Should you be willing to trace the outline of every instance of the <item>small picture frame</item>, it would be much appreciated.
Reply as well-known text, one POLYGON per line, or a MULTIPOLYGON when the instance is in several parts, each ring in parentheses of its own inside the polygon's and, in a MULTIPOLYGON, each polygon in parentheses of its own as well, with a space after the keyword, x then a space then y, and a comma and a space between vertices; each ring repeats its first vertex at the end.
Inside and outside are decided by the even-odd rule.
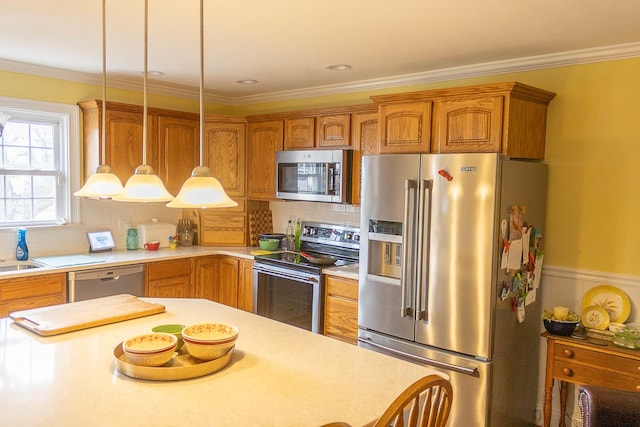
POLYGON ((115 246, 115 245, 111 231, 101 231, 87 232, 87 238, 88 238, 90 247, 89 252, 93 253, 96 252, 111 251, 115 246))

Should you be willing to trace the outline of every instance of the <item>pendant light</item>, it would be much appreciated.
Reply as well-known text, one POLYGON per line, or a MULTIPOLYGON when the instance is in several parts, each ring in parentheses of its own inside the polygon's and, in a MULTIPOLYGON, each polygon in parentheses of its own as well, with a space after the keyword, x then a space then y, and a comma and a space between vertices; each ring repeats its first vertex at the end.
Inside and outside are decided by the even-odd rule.
POLYGON ((105 6, 106 0, 102 0, 102 5, 102 59, 103 71, 102 104, 102 120, 100 146, 101 144, 101 159, 103 163, 97 167, 96 172, 89 177, 82 188, 74 193, 75 196, 89 198, 108 199, 122 191, 123 187, 120 180, 112 171, 111 167, 105 164, 106 158, 106 139, 106 43, 106 29, 105 6))
POLYGON ((167 202, 175 199, 166 189, 162 181, 155 173, 152 167, 146 163, 147 145, 147 77, 148 73, 147 69, 148 19, 148 0, 145 0, 144 33, 144 68, 143 95, 144 99, 143 116, 143 163, 135 169, 134 174, 127 181, 122 192, 112 198, 114 201, 127 202, 167 202))
POLYGON ((216 178, 212 176, 210 169, 204 165, 203 157, 204 135, 204 58, 203 47, 204 43, 203 38, 203 0, 200 1, 200 111, 199 148, 200 146, 200 166, 195 167, 192 172, 191 177, 186 180, 175 199, 165 206, 175 208, 212 208, 235 207, 238 203, 229 198, 221 184, 216 178))

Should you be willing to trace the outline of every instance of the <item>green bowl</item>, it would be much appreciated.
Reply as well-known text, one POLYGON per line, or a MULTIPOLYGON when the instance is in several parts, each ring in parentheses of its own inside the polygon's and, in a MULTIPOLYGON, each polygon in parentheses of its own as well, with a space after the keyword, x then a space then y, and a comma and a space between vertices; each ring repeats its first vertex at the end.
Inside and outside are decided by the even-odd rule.
POLYGON ((264 250, 270 250, 270 251, 278 249, 280 244, 280 240, 278 239, 263 239, 259 240, 259 247, 264 250))
POLYGON ((177 324, 167 324, 165 325, 160 325, 153 328, 152 329, 153 332, 161 332, 168 333, 172 334, 176 336, 178 340, 177 344, 176 351, 180 350, 184 343, 182 337, 182 331, 185 327, 185 325, 177 324))

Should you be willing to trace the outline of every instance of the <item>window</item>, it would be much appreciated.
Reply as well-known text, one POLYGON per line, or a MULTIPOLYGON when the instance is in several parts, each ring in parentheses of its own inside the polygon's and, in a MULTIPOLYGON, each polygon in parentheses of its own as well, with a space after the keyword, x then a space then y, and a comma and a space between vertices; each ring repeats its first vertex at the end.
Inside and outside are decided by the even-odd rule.
POLYGON ((76 221, 78 205, 71 197, 72 188, 76 188, 79 165, 79 159, 76 147, 78 146, 78 115, 77 106, 31 101, 0 97, 0 111, 11 115, 0 139, 0 226, 57 225, 76 221))

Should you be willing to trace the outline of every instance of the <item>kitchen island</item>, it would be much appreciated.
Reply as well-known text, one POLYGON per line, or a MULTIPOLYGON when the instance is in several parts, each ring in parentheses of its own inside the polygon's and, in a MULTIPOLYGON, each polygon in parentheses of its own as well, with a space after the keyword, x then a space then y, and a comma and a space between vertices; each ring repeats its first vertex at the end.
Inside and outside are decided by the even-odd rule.
POLYGON ((354 426, 364 425, 375 419, 403 389, 419 378, 437 372, 432 369, 383 355, 207 300, 197 299, 149 299, 144 300, 166 305, 164 313, 50 337, 41 337, 4 318, 0 322, 0 426, 111 426, 116 425, 141 426, 315 426, 334 421, 342 421, 354 426), (239 327, 239 335, 230 364, 226 368, 203 377, 177 381, 152 381, 130 378, 116 370, 113 354, 115 347, 128 337, 148 332, 155 326, 170 323, 193 324, 202 322, 227 322, 239 327))

